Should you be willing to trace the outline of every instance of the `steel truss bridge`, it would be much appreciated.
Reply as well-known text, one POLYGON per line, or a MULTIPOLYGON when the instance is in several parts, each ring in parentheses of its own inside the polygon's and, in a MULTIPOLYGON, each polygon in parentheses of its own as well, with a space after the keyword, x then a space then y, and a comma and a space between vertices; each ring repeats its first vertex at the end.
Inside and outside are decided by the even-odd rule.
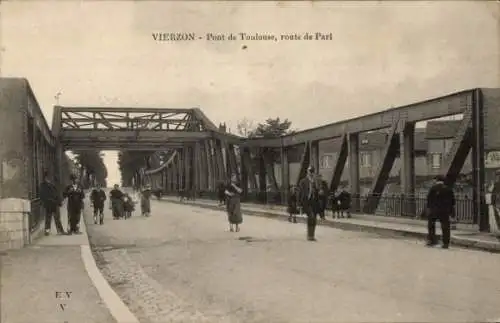
POLYGON ((64 183, 70 170, 64 152, 68 150, 128 150, 149 152, 149 169, 131 170, 134 176, 126 179, 127 183, 148 181, 168 194, 173 194, 182 189, 195 195, 212 196, 219 182, 226 181, 231 174, 236 174, 243 185, 245 200, 264 200, 270 184, 272 190, 280 193, 276 201, 286 201, 289 186, 296 184, 304 176, 309 165, 319 169, 319 146, 322 141, 334 140, 337 154, 332 174, 327 180, 332 191, 339 186, 344 168, 348 173, 349 189, 353 196, 353 208, 364 213, 375 213, 393 165, 398 158, 401 166, 400 176, 402 204, 401 211, 406 215, 418 215, 415 200, 415 126, 417 122, 460 114, 464 115, 451 147, 438 171, 452 183, 456 181, 468 155, 472 156, 472 181, 473 187, 471 199, 473 222, 482 231, 489 231, 488 212, 486 203, 485 152, 500 150, 500 138, 495 132, 500 124, 495 117, 500 109, 500 89, 470 89, 445 96, 306 130, 278 138, 266 139, 262 138, 250 139, 229 134, 224 129, 213 124, 200 109, 114 108, 54 106, 52 128, 48 127, 27 80, 1 78, 2 121, 9 120, 1 129, 3 138, 13 138, 12 142, 4 142, 1 152, 2 156, 15 152, 26 166, 19 185, 10 191, 2 190, 2 197, 36 198, 36 179, 40 181, 40 169, 49 167, 57 171, 57 182, 64 183), (381 160, 368 194, 360 196, 360 172, 359 167, 360 133, 386 129, 387 137, 381 160), (299 171, 292 174, 289 166, 297 163, 299 171), (275 173, 276 165, 280 170, 278 179, 275 173))

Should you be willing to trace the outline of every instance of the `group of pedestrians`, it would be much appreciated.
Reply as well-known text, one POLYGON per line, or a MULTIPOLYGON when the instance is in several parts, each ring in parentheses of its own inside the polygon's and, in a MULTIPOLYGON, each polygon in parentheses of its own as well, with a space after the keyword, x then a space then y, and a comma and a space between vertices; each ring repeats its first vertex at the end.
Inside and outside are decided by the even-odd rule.
MULTIPOLYGON (((40 186, 40 199, 42 206, 45 211, 45 236, 50 235, 52 219, 54 218, 57 234, 64 235, 81 234, 80 228, 81 214, 84 208, 85 191, 74 174, 70 176, 71 183, 64 188, 61 194, 56 184, 52 182, 48 171, 44 171, 43 180, 40 186), (59 211, 63 204, 66 199, 66 204, 68 219, 68 225, 67 230, 64 230, 59 211)), ((113 189, 110 193, 110 207, 114 219, 122 218, 133 211, 134 205, 132 198, 120 190, 118 185, 114 185, 113 189)), ((104 207, 107 197, 105 192, 99 183, 92 191, 90 195, 90 199, 93 209, 94 223, 104 225, 104 207)), ((141 206, 141 212, 143 216, 150 216, 151 212, 150 200, 151 196, 151 188, 147 185, 141 192, 140 202, 141 206)))
POLYGON ((288 222, 297 223, 297 215, 302 213, 307 215, 307 239, 311 241, 315 241, 315 231, 318 215, 321 220, 326 220, 326 213, 329 203, 331 204, 332 212, 333 217, 342 217, 345 211, 350 218, 349 208, 350 210, 351 195, 343 188, 337 192, 330 193, 328 185, 326 181, 322 179, 321 175, 315 173, 314 166, 309 166, 305 177, 301 179, 297 187, 293 186, 288 197, 288 205, 287 210, 289 215, 288 222))
MULTIPOLYGON (((71 183, 65 187, 60 196, 56 185, 52 183, 48 172, 44 172, 44 179, 40 187, 40 199, 46 213, 45 220, 45 235, 50 235, 52 218, 54 218, 57 234, 81 234, 79 225, 84 204, 85 193, 83 188, 79 183, 75 174, 70 177, 71 183), (61 222, 59 210, 66 198, 67 202, 68 227, 66 232, 61 222)), ((299 185, 291 189, 288 202, 289 221, 296 223, 297 214, 304 213, 307 217, 307 240, 316 242, 315 233, 318 216, 324 220, 328 201, 328 184, 315 174, 314 167, 310 166, 307 170, 307 175, 299 181, 299 185)), ((442 231, 443 248, 449 248, 451 227, 450 218, 454 215, 455 199, 453 190, 450 186, 445 184, 445 177, 437 176, 427 196, 426 214, 428 221, 428 247, 437 245, 435 229, 436 222, 440 220, 442 231)), ((233 174, 228 184, 220 183, 218 187, 218 196, 220 205, 226 205, 230 232, 239 232, 243 219, 241 209, 241 197, 243 190, 235 174, 233 174)), ((94 210, 94 223, 104 224, 104 206, 107 196, 99 184, 92 192, 90 197, 94 210)), ((114 220, 124 215, 124 199, 128 196, 120 190, 117 184, 110 193, 111 207, 114 220)), ((339 212, 347 211, 349 217, 350 194, 343 189, 339 194, 333 197, 333 210, 339 212)), ((151 211, 150 204, 151 190, 148 186, 141 191, 141 215, 149 216, 151 211)), ((496 197, 500 195, 500 185, 496 185, 493 194, 494 205, 499 204, 496 197)))
POLYGON ((65 234, 69 235, 76 234, 81 234, 79 225, 80 223, 81 213, 84 207, 84 202, 85 194, 83 188, 78 182, 77 177, 73 175, 70 176, 71 184, 65 187, 62 193, 62 199, 57 187, 50 179, 50 174, 46 171, 44 173, 44 178, 40 186, 40 200, 45 211, 45 235, 49 235, 51 230, 51 223, 53 217, 56 227, 57 233, 61 235, 65 234), (65 231, 61 222, 59 210, 65 199, 67 200, 66 204, 67 208, 68 222, 68 226, 67 231, 65 231))
MULTIPOLYGON (((344 217, 344 212, 350 217, 351 194, 343 188, 336 194, 329 195, 328 186, 321 176, 316 175, 314 167, 310 166, 307 170, 307 175, 299 181, 298 187, 292 187, 289 195, 288 204, 289 221, 296 223, 297 214, 304 213, 307 217, 307 240, 316 241, 315 233, 317 224, 317 216, 325 220, 325 212, 330 198, 334 217, 344 217)), ((443 248, 449 248, 451 227, 450 218, 454 216, 455 198, 452 187, 447 185, 443 176, 437 176, 432 186, 428 192, 426 210, 428 221, 428 247, 437 245, 435 229, 436 222, 440 221, 442 229, 443 248)), ((234 173, 229 184, 220 183, 217 189, 218 193, 219 205, 225 204, 228 216, 229 228, 231 232, 240 230, 239 226, 243 221, 241 210, 240 200, 243 190, 234 173)), ((500 184, 497 190, 500 197, 500 184)))

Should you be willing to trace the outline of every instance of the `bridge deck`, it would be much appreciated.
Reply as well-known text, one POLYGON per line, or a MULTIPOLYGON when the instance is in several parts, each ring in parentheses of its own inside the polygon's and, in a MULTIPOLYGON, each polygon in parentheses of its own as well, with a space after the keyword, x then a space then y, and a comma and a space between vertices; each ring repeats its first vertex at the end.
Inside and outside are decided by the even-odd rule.
POLYGON ((89 224, 88 231, 101 259, 104 274, 111 284, 116 284, 117 293, 126 301, 139 320, 155 322, 174 320, 181 321, 241 322, 370 321, 471 321, 486 320, 500 316, 496 296, 500 287, 498 276, 500 259, 497 255, 454 248, 449 250, 429 249, 411 239, 390 239, 370 232, 351 232, 322 226, 317 229, 318 243, 306 242, 304 225, 287 223, 261 217, 245 216, 241 233, 228 233, 224 209, 211 210, 161 201, 152 201, 153 216, 147 219, 137 215, 128 220, 109 221, 103 226, 89 224))

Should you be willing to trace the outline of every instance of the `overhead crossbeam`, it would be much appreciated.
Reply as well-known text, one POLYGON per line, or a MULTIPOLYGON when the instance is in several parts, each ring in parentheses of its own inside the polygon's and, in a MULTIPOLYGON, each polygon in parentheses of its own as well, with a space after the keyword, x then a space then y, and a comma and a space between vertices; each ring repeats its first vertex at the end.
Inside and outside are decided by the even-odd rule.
POLYGON ((393 120, 403 116, 409 123, 439 118, 464 113, 467 107, 467 103, 469 99, 473 94, 474 90, 467 90, 461 92, 400 107, 390 109, 380 112, 360 117, 334 123, 312 129, 296 132, 293 134, 278 138, 270 139, 259 138, 246 140, 243 144, 250 147, 272 147, 277 148, 282 146, 286 147, 317 140, 323 140, 340 137, 345 133, 357 133, 377 130, 391 127, 393 120))
POLYGON ((109 143, 97 143, 93 144, 87 143, 74 143, 63 145, 64 150, 80 151, 111 150, 129 150, 145 152, 149 152, 153 150, 165 150, 165 148, 174 149, 182 148, 184 145, 181 143, 167 143, 169 144, 161 143, 151 144, 149 143, 146 145, 142 143, 121 143, 111 142, 109 143))
POLYGON ((162 109, 140 108, 107 108, 85 107, 66 107, 56 106, 54 113, 59 114, 59 129, 103 129, 126 130, 145 129, 168 130, 179 130, 202 131, 218 131, 215 127, 199 109, 162 109))
POLYGON ((133 141, 151 143, 173 141, 194 141, 211 138, 211 134, 208 132, 161 131, 148 130, 132 131, 118 131, 94 130, 90 131, 86 130, 74 130, 66 129, 61 132, 60 139, 62 143, 85 142, 127 142, 133 141))
POLYGON ((402 127, 404 127, 404 122, 399 122, 399 120, 395 120, 391 128, 382 156, 381 162, 379 166, 370 191, 363 206, 363 212, 369 214, 374 213, 378 206, 381 194, 382 194, 395 160, 398 154, 400 143, 400 138, 399 133, 402 127))

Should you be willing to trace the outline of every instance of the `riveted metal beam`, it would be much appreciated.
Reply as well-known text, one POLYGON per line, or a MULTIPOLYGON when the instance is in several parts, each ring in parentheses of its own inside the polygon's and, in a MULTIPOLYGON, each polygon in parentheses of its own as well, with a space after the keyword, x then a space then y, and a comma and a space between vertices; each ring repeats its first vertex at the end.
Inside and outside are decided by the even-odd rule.
POLYGON ((342 136, 345 133, 357 133, 382 129, 391 127, 393 120, 399 118, 399 116, 404 115, 407 122, 416 122, 464 113, 467 106, 467 101, 475 90, 467 90, 441 97, 423 101, 404 106, 383 111, 355 118, 326 125, 312 129, 296 132, 293 134, 284 136, 280 138, 270 139, 259 138, 246 140, 244 144, 251 147, 270 147, 291 146, 317 140, 324 140, 342 136))
POLYGON ((399 149, 400 139, 399 134, 399 130, 401 126, 401 122, 397 118, 394 122, 389 133, 382 156, 381 162, 378 167, 376 175, 373 181, 372 187, 367 197, 363 207, 363 212, 369 214, 374 213, 378 206, 381 194, 383 193, 387 180, 388 179, 399 149))
POLYGON ((344 134, 341 138, 340 150, 339 150, 338 154, 332 174, 330 181, 329 186, 330 193, 336 191, 340 183, 342 174, 344 170, 348 155, 348 135, 344 134))
POLYGON ((301 158, 300 164, 300 168, 296 178, 294 180, 295 185, 298 186, 300 180, 306 176, 307 172, 307 168, 309 167, 310 161, 310 147, 309 143, 305 143, 307 144, 304 144, 304 149, 301 158))

